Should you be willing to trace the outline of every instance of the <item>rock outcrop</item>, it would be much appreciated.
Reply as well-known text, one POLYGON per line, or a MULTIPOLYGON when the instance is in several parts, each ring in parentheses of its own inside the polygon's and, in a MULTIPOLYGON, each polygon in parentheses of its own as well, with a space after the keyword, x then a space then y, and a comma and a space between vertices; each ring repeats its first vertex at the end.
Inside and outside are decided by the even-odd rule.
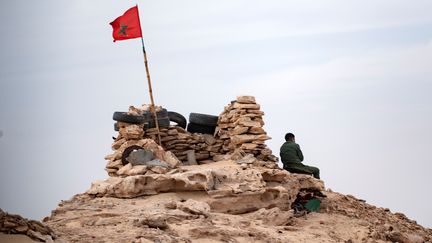
POLYGON ((233 161, 222 161, 204 165, 190 166, 182 166, 177 169, 165 174, 136 175, 123 178, 119 177, 111 177, 104 181, 100 181, 93 183, 87 194, 101 197, 106 196, 120 198, 133 198, 143 196, 155 195, 159 193, 174 192, 198 192, 206 194, 206 199, 204 201, 210 205, 212 211, 224 213, 243 213, 269 207, 277 207, 288 210, 291 206, 300 190, 311 190, 320 191, 325 189, 322 181, 313 179, 311 176, 292 174, 286 171, 278 169, 270 169, 263 167, 243 167, 233 161))
POLYGON ((104 181, 95 182, 86 193, 74 196, 71 200, 62 202, 45 221, 61 238, 70 242, 302 242, 432 242, 432 230, 424 228, 400 213, 393 213, 388 210, 370 205, 352 196, 335 193, 329 190, 325 191, 327 197, 321 199, 321 207, 318 212, 298 214, 293 210, 295 201, 305 192, 323 190, 323 182, 308 175, 293 174, 280 169, 274 169, 228 160, 203 165, 181 166, 165 174, 139 175, 123 177, 111 177, 104 181))
MULTIPOLYGON (((133 198, 97 197, 86 193, 74 196, 71 200, 62 202, 45 222, 62 238, 70 242, 245 242, 386 242, 420 243, 432 241, 432 230, 424 228, 399 213, 393 213, 386 209, 375 207, 353 197, 326 191, 327 198, 322 199, 321 209, 317 212, 298 216, 288 206, 276 201, 275 205, 260 201, 253 197, 240 201, 234 197, 214 198, 204 191, 177 191, 133 198)), ((305 180, 315 184, 314 179, 310 176, 300 175, 299 181, 305 180)))
POLYGON ((5 212, 0 209, 0 231, 9 234, 21 234, 26 235, 33 239, 37 241, 48 242, 52 242, 56 237, 53 231, 49 227, 42 223, 38 221, 34 220, 29 220, 19 215, 13 214, 9 214, 5 212))

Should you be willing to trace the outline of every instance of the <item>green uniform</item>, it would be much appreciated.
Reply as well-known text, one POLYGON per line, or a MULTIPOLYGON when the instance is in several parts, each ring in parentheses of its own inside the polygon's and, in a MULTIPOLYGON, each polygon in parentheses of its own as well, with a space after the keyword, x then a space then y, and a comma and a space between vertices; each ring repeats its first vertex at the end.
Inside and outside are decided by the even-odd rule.
POLYGON ((293 173, 308 174, 312 174, 315 178, 320 179, 319 173, 319 169, 316 167, 304 165, 302 162, 304 158, 301 150, 299 145, 292 141, 287 141, 281 146, 280 151, 280 156, 283 164, 283 168, 288 171, 293 173))

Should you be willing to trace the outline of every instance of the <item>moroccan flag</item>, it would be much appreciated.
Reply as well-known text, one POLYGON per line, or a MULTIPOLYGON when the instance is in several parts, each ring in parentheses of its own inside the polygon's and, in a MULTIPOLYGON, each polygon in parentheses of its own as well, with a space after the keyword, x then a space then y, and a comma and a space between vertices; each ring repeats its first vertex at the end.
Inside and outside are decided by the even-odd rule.
POLYGON ((117 18, 112 22, 110 24, 113 28, 113 36, 114 42, 117 40, 124 40, 142 37, 142 35, 139 17, 138 8, 137 6, 136 6, 129 9, 121 16, 117 18))

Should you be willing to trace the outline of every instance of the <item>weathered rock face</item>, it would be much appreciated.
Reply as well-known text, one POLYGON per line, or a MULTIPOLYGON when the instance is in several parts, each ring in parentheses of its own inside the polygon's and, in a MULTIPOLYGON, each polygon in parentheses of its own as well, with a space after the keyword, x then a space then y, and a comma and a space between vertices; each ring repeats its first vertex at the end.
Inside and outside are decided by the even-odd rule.
POLYGON ((21 234, 26 235, 35 240, 39 241, 48 242, 52 242, 56 237, 52 230, 49 227, 38 221, 25 219, 19 215, 9 214, 5 212, 0 209, 0 232, 11 234, 21 234))
POLYGON ((100 181, 93 183, 87 194, 101 197, 105 196, 121 198, 131 198, 152 195, 165 192, 187 191, 194 192, 200 191, 205 193, 209 196, 205 201, 209 204, 212 210, 216 212, 243 213, 256 210, 260 208, 277 207, 284 209, 290 208, 300 190, 306 189, 319 191, 324 190, 323 182, 307 175, 296 175, 280 169, 270 169, 262 167, 256 167, 252 165, 245 167, 233 161, 222 161, 205 165, 189 166, 182 166, 175 170, 165 174, 138 175, 125 177, 111 177, 104 181, 100 181))
MULTIPOLYGON (((72 242, 240 242, 244 243, 253 242, 399 242, 407 243, 419 242, 432 242, 432 229, 426 229, 399 213, 394 214, 383 208, 377 208, 353 197, 327 191, 327 198, 322 199, 321 210, 300 217, 295 215, 294 211, 282 204, 272 205, 264 204, 252 196, 249 202, 258 202, 261 208, 257 209, 248 203, 246 194, 238 197, 243 200, 229 203, 230 199, 235 200, 236 196, 214 198, 205 191, 177 191, 133 198, 95 197, 88 194, 76 195, 71 200, 62 202, 45 221, 56 233, 60 238, 72 242)), ((275 187, 284 183, 287 178, 284 172, 275 174, 270 170, 262 174, 264 182, 275 187)), ((299 175, 288 180, 295 180, 313 184, 319 182, 310 176, 299 175)))

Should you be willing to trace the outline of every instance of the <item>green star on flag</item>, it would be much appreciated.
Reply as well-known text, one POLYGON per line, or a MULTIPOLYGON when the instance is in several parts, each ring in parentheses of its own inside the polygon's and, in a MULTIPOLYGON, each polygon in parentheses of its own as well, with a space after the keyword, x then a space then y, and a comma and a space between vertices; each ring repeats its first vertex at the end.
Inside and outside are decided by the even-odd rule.
POLYGON ((142 37, 142 35, 139 17, 138 8, 137 6, 136 6, 129 9, 121 16, 120 16, 110 23, 113 29, 113 34, 112 34, 114 41, 120 40, 124 40, 142 37))
POLYGON ((126 33, 126 29, 129 27, 126 25, 121 24, 119 32, 119 34, 126 35, 124 36, 128 35, 126 33))

